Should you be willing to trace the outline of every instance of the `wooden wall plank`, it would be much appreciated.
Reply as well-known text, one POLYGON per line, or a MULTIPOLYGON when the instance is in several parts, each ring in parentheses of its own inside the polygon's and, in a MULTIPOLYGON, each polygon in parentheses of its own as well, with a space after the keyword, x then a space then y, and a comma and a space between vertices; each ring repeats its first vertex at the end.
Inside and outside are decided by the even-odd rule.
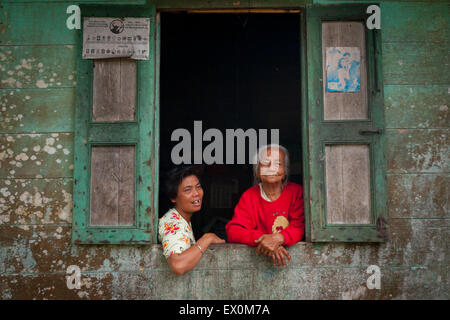
POLYGON ((76 85, 75 76, 76 53, 75 46, 71 45, 55 45, 47 46, 0 46, 0 88, 50 88, 73 87, 76 85))
POLYGON ((385 42, 382 49, 383 53, 383 65, 384 85, 408 84, 425 85, 431 84, 442 85, 447 85, 450 81, 449 64, 448 59, 444 58, 448 56, 448 47, 447 43, 402 42, 385 42))
MULTIPOLYGON (((389 223, 391 231, 390 241, 392 246, 395 248, 402 248, 406 250, 419 251, 424 251, 429 253, 434 250, 439 250, 443 254, 448 248, 448 239, 450 235, 450 219, 390 219, 389 223)), ((423 263, 429 264, 433 261, 423 261, 423 263)))
POLYGON ((51 134, 0 134, 0 178, 60 178, 73 176, 73 133, 53 133, 51 134))
POLYGON ((72 194, 73 180, 69 178, 60 178, 56 179, 0 179, 0 225, 21 225, 50 224, 69 225, 72 221, 72 194))
POLYGON ((356 22, 322 22, 322 52, 323 82, 323 88, 324 98, 323 102, 324 108, 324 120, 330 120, 367 119, 368 102, 367 101, 367 78, 365 36, 365 27, 362 23, 356 22), (360 52, 360 88, 359 92, 350 93, 336 92, 326 92, 327 66, 327 62, 326 53, 327 47, 358 47, 360 52))
POLYGON ((448 128, 449 120, 449 113, 450 97, 448 93, 448 85, 434 85, 430 86, 414 85, 387 85, 384 89, 384 100, 386 120, 386 128, 448 128))
POLYGON ((58 89, 0 89, 0 132, 5 133, 32 133, 73 132, 74 128, 75 89, 71 88, 64 88, 58 89))
POLYGON ((94 60, 93 93, 93 121, 133 121, 136 117, 135 113, 136 105, 136 61, 129 59, 110 59, 94 60))
POLYGON ((32 45, 55 44, 70 44, 75 45, 77 29, 69 30, 66 25, 66 21, 70 15, 66 13, 66 9, 71 5, 76 3, 54 3, 50 5, 43 3, 36 3, 32 5, 28 3, 21 3, 17 2, 11 3, 3 3, 3 7, 0 11, 0 20, 4 25, 4 31, 1 38, 0 45, 32 45))
POLYGON ((442 1, 444 3, 432 3, 432 1, 426 1, 410 3, 403 3, 396 1, 386 2, 381 4, 381 22, 382 38, 384 42, 404 41, 445 42, 450 41, 450 33, 448 32, 450 25, 448 17, 449 11, 448 2, 442 1))
POLYGON ((389 212, 391 218, 447 218, 449 210, 449 201, 448 190, 450 190, 450 176, 447 172, 440 174, 389 174, 387 178, 389 194, 389 212))
POLYGON ((449 152, 449 141, 448 130, 444 129, 388 129, 386 132, 386 144, 387 168, 389 173, 438 173, 450 171, 450 160, 448 156, 449 152))

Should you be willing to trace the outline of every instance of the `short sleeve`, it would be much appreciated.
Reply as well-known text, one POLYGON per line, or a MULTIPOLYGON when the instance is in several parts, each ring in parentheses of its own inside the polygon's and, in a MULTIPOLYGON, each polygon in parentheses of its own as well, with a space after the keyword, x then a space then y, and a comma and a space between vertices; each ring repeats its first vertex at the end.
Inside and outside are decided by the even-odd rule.
POLYGON ((175 253, 181 253, 187 249, 191 246, 192 230, 187 223, 179 219, 174 218, 170 219, 161 218, 159 225, 159 238, 161 242, 163 250, 163 255, 167 258, 175 253))

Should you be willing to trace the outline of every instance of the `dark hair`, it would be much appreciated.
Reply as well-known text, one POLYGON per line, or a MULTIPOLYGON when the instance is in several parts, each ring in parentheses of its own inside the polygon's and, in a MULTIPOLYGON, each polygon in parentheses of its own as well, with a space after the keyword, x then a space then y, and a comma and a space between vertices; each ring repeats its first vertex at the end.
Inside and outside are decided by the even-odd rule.
POLYGON ((192 175, 196 176, 199 181, 200 179, 200 173, 198 169, 194 166, 180 166, 172 169, 166 173, 166 175, 164 187, 166 195, 170 200, 175 199, 177 196, 179 186, 183 180, 185 178, 192 175))

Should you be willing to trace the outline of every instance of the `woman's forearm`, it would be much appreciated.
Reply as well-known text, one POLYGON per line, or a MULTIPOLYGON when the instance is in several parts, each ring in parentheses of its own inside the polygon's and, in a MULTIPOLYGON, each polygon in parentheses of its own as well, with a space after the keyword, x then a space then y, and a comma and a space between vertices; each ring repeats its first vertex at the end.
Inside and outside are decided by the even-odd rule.
POLYGON ((193 269, 198 263, 202 259, 203 254, 197 246, 198 244, 204 253, 211 243, 211 238, 205 235, 204 235, 193 245, 188 249, 181 253, 174 254, 167 259, 170 268, 176 275, 181 275, 193 269))
POLYGON ((264 234, 261 230, 250 229, 238 224, 230 223, 226 228, 227 233, 228 241, 232 243, 241 243, 246 244, 254 247, 258 245, 254 241, 264 234))

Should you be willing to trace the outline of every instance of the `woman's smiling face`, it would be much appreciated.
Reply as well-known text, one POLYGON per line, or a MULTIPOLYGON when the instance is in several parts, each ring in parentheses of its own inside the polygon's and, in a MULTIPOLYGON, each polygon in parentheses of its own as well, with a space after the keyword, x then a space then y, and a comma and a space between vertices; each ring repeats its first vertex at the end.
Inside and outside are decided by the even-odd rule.
POLYGON ((264 183, 271 184, 281 184, 285 176, 285 155, 280 149, 276 148, 268 148, 267 153, 263 152, 263 154, 260 160, 259 168, 258 172, 260 180, 264 183))
POLYGON ((189 214, 193 213, 201 209, 203 194, 203 190, 200 183, 198 179, 195 175, 191 175, 184 178, 178 187, 177 198, 170 200, 175 204, 175 208, 179 211, 189 214))

